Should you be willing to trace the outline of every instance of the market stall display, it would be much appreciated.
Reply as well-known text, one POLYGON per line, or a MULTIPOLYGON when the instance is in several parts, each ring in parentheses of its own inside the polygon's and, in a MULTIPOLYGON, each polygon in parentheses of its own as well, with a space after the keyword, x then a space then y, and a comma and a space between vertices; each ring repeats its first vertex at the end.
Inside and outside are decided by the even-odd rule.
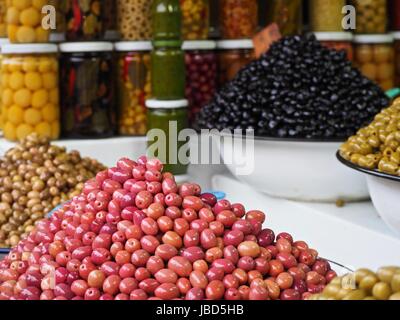
POLYGON ((310 0, 309 3, 309 7, 310 25, 311 31, 318 32, 340 32, 344 31, 342 26, 343 16, 342 12, 343 8, 346 4, 346 0, 310 0))
POLYGON ((74 151, 67 153, 65 149, 50 144, 48 139, 40 137, 34 134, 29 136, 14 148, 10 149, 0 161, 0 191, 1 195, 0 208, 0 248, 13 247, 17 245, 19 241, 32 231, 36 222, 42 219, 55 207, 81 192, 85 181, 95 176, 99 171, 104 170, 104 166, 94 160, 87 158, 82 158, 78 152, 74 151))
POLYGON ((364 0, 360 1, 354 0, 350 3, 355 7, 356 11, 356 16, 357 24, 355 32, 359 34, 382 34, 387 32, 389 21, 387 8, 388 4, 388 0, 364 0))
POLYGON ((147 40, 151 40, 152 36, 152 8, 153 0, 117 0, 117 20, 118 30, 123 40, 130 41, 147 40))
POLYGON ((315 32, 314 35, 316 36, 317 40, 330 49, 334 49, 339 51, 344 50, 347 54, 347 58, 351 61, 353 61, 354 57, 353 42, 352 44, 353 39, 353 35, 348 32, 315 32))
POLYGON ((49 41, 50 30, 43 27, 42 24, 42 19, 44 15, 42 13, 42 7, 49 4, 49 0, 37 1, 17 1, 7 0, 6 3, 7 12, 6 16, 8 39, 13 43, 41 43, 49 41))
POLYGON ((58 49, 56 45, 48 44, 9 44, 2 47, 3 60, 1 68, 2 88, 2 117, 4 126, 3 130, 5 138, 12 141, 20 140, 35 132, 41 136, 53 139, 59 139, 60 131, 59 97, 58 74, 58 64, 57 55, 58 49))
POLYGON ((277 23, 281 34, 286 36, 287 35, 294 35, 302 33, 303 25, 303 10, 302 12, 303 0, 271 0, 267 2, 267 23, 277 23))
POLYGON ((264 213, 256 210, 248 211, 240 204, 232 204, 227 200, 218 201, 213 194, 202 193, 201 188, 195 183, 176 184, 173 175, 164 171, 160 161, 142 157, 136 162, 122 158, 115 167, 98 173, 95 178, 86 183, 81 194, 55 212, 52 217, 37 224, 37 228, 11 252, 9 256, 0 263, 0 299, 20 298, 27 300, 77 299, 98 300, 146 300, 150 298, 198 300, 208 299, 213 300, 300 300, 322 291, 337 275, 326 260, 319 258, 318 252, 310 248, 305 241, 295 241, 289 233, 275 234, 271 229, 261 229, 266 217, 264 213), (49 282, 55 273, 58 280, 53 290, 49 282), (82 209, 89 206, 93 209, 85 213, 82 209), (46 253, 46 260, 38 252, 46 253), (44 269, 53 271, 41 273, 44 269), (78 214, 79 219, 73 219, 78 214))
POLYGON ((151 73, 150 52, 152 48, 151 42, 140 41, 138 42, 119 42, 114 45, 118 55, 118 122, 118 130, 121 135, 140 136, 146 135, 147 129, 147 112, 145 100, 151 98, 151 73))
POLYGON ((71 43, 64 43, 60 45, 61 57, 61 96, 64 98, 61 100, 62 126, 62 136, 68 138, 103 138, 113 136, 116 130, 116 113, 114 93, 113 44, 108 42, 79 42, 71 43))
POLYGON ((385 300, 400 301, 400 267, 391 266, 389 267, 381 267, 376 273, 368 269, 360 269, 356 271, 354 275, 350 274, 335 279, 324 289, 323 293, 310 297, 310 300, 385 300))
POLYGON ((208 38, 209 31, 210 17, 210 9, 209 0, 180 0, 181 7, 182 11, 182 31, 183 39, 188 40, 204 40, 208 38))

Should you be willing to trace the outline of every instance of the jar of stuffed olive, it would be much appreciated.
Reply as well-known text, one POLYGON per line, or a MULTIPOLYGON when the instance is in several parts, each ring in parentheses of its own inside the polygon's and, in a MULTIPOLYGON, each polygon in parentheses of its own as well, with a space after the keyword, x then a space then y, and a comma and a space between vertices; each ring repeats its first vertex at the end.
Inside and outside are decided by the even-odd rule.
POLYGON ((236 39, 251 38, 256 34, 258 26, 258 0, 220 0, 220 6, 219 10, 220 14, 220 30, 222 38, 227 39, 236 39))
POLYGON ((352 0, 352 4, 353 4, 356 10, 356 21, 357 23, 355 33, 362 34, 381 34, 387 32, 388 22, 387 0, 352 0))
POLYGON ((6 15, 7 8, 6 4, 6 0, 0 0, 0 38, 6 38, 7 36, 7 32, 6 15))
POLYGON ((115 46, 118 56, 118 102, 119 106, 118 111, 118 127, 120 135, 137 136, 144 136, 147 131, 147 111, 145 101, 151 97, 151 77, 150 52, 152 48, 151 42, 117 42, 115 46))
POLYGON ((393 43, 394 39, 392 35, 358 35, 354 37, 355 50, 355 64, 365 76, 379 84, 383 90, 388 90, 393 88, 395 83, 395 56, 393 43))
POLYGON ((334 49, 340 51, 345 51, 348 59, 352 62, 354 58, 353 47, 352 40, 353 42, 353 37, 352 33, 348 32, 314 32, 316 38, 325 46, 331 49, 334 49))
POLYGON ((254 48, 252 40, 247 39, 245 40, 223 40, 217 42, 218 56, 218 64, 219 72, 218 86, 221 87, 227 83, 227 82, 232 80, 241 69, 248 64, 255 58, 254 53, 254 48))
POLYGON ((185 40, 203 40, 208 38, 210 19, 210 11, 209 0, 180 0, 181 7, 182 13, 182 35, 185 40))
POLYGON ((338 32, 343 31, 342 22, 344 16, 342 12, 343 8, 346 4, 346 0, 309 0, 309 13, 311 30, 317 32, 338 32))
POLYGON ((152 36, 152 10, 153 0, 117 0, 117 11, 118 9, 117 20, 118 30, 121 36, 122 40, 136 41, 141 40, 151 40, 152 36))
POLYGON ((268 24, 273 23, 277 23, 279 27, 280 31, 282 35, 294 35, 302 33, 303 21, 303 0, 271 0, 267 2, 267 20, 268 24))
POLYGON ((49 41, 50 28, 43 28, 42 20, 45 15, 41 12, 43 7, 50 4, 50 0, 32 1, 24 1, 6 0, 7 8, 7 14, 6 16, 8 37, 11 43, 44 43, 49 41))
POLYGON ((2 117, 4 126, 3 131, 6 139, 12 141, 22 140, 32 133, 36 133, 40 136, 58 140, 60 131, 59 110, 58 63, 57 54, 58 49, 56 45, 48 44, 9 44, 2 47, 3 60, 1 65, 2 91, 2 117))
POLYGON ((396 32, 395 34, 394 32, 395 46, 395 66, 396 82, 395 80, 396 87, 400 87, 400 32, 396 32))
POLYGON ((168 101, 154 100, 147 100, 146 105, 148 109, 148 144, 149 156, 159 158, 164 164, 164 171, 173 173, 175 175, 187 175, 189 157, 183 156, 187 153, 181 150, 187 142, 178 138, 181 132, 188 128, 188 100, 172 100, 168 101))
POLYGON ((113 44, 108 42, 72 42, 60 44, 61 58, 61 96, 63 97, 61 105, 62 117, 62 136, 68 138, 103 138, 113 136, 116 130, 116 111, 114 103, 114 84, 113 53, 113 44))
POLYGON ((81 1, 73 0, 66 0, 66 22, 67 26, 66 39, 69 41, 90 41, 102 39, 105 31, 104 24, 104 18, 103 14, 104 6, 104 1, 98 0, 85 0, 81 1))

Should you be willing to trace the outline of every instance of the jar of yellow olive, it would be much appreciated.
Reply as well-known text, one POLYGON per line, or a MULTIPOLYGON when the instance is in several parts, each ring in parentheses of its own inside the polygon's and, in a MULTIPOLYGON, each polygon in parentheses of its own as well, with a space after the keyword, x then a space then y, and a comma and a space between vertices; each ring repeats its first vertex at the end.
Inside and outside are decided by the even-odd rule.
POLYGON ((5 38, 7 37, 7 33, 6 16, 6 9, 7 11, 6 4, 6 0, 0 0, 0 38, 5 38))
POLYGON ((400 86, 400 32, 396 32, 392 35, 394 35, 395 43, 395 72, 396 78, 395 82, 397 88, 398 87, 400 86))
POLYGON ((3 61, 1 66, 2 88, 2 117, 4 126, 3 131, 6 139, 12 141, 22 140, 32 133, 36 133, 41 137, 45 137, 58 140, 60 131, 59 110, 59 99, 57 46, 52 44, 9 44, 2 47, 3 61))
MULTIPOLYGON (((2 87, 1 72, 0 73, 0 130, 2 130, 3 126, 3 122, 1 110, 2 110, 2 100, 1 102, 2 96, 2 87)), ((1 70, 1 66, 3 59, 3 55, 2 57, 1 50, 2 46, 9 43, 8 39, 6 38, 0 38, 0 70, 1 70)))
POLYGON ((44 43, 49 41, 50 29, 45 28, 42 23, 44 15, 42 12, 43 7, 50 4, 50 0, 42 0, 30 1, 22 0, 18 1, 12 0, 7 0, 7 10, 6 17, 8 37, 11 43, 44 43))
POLYGON ((394 39, 392 35, 387 34, 385 35, 358 35, 354 37, 355 64, 365 76, 379 84, 383 90, 388 90, 393 88, 395 84, 395 60, 394 47, 393 45, 394 39))
POLYGON ((357 22, 355 33, 362 34, 381 34, 387 32, 388 22, 388 12, 387 8, 388 4, 387 0, 352 0, 352 4, 353 4, 356 10, 356 24, 357 22))
POLYGON ((147 110, 145 102, 151 95, 151 59, 150 52, 152 48, 151 42, 142 41, 136 42, 118 42, 114 45, 118 55, 118 93, 119 97, 118 101, 119 105, 118 110, 118 130, 120 135, 135 136, 144 136, 147 131, 147 110))
POLYGON ((210 19, 210 11, 209 0, 180 0, 181 7, 182 13, 182 35, 185 40, 203 40, 208 38, 210 19))
POLYGON ((342 24, 343 17, 344 17, 342 12, 343 8, 346 4, 346 0, 310 0, 309 9, 310 22, 311 30, 317 32, 336 32, 343 31, 342 24))

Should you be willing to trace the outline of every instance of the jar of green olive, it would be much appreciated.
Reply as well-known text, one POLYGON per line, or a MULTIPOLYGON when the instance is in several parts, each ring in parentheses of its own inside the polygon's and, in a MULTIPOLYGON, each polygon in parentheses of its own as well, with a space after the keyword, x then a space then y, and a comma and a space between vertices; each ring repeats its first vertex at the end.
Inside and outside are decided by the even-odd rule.
POLYGON ((352 4, 353 4, 356 10, 356 24, 357 22, 355 33, 360 34, 381 34, 387 32, 388 24, 388 9, 387 11, 388 1, 386 0, 352 0, 352 4))

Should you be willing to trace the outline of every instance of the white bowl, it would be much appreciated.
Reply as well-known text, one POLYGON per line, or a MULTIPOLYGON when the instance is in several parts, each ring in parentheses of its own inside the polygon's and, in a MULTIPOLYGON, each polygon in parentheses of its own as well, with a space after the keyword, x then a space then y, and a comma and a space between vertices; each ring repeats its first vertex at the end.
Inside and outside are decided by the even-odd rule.
POLYGON ((271 196, 299 201, 322 202, 334 202, 338 200, 353 201, 359 201, 368 199, 369 195, 365 177, 361 174, 339 164, 335 158, 335 154, 342 142, 318 142, 303 140, 290 140, 254 138, 254 151, 248 152, 244 155, 239 152, 235 152, 235 144, 241 141, 234 141, 238 139, 244 140, 240 137, 227 140, 225 135, 221 139, 220 151, 225 163, 231 172, 241 181, 251 186, 258 191, 265 193, 271 196), (244 160, 248 163, 254 162, 254 169, 251 174, 239 175, 237 171, 239 163, 244 160), (225 155, 234 154, 232 162, 225 155))

